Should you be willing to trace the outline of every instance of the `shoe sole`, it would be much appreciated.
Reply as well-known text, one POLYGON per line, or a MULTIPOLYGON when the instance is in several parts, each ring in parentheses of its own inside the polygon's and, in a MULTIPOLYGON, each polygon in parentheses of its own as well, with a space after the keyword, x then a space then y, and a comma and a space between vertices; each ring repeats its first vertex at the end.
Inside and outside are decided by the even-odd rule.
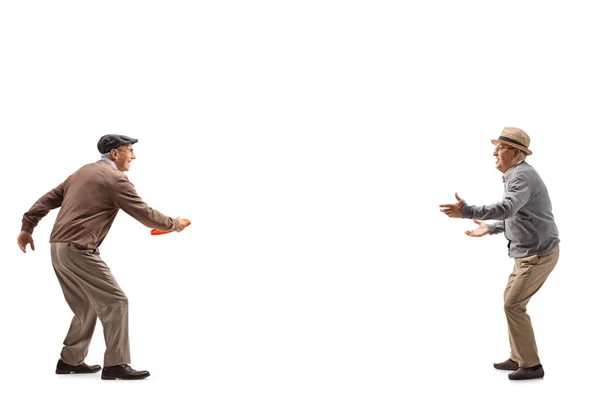
POLYGON ((515 371, 519 369, 517 368, 499 368, 494 366, 494 367, 496 370, 509 371, 515 371))
POLYGON ((516 378, 512 377, 509 374, 509 380, 525 380, 540 379, 544 377, 544 375, 533 377, 516 378))
POLYGON ((149 375, 145 375, 136 377, 119 377, 101 376, 101 379, 104 380, 139 380, 144 379, 150 376, 150 374, 147 374, 149 375))
POLYGON ((99 370, 91 371, 55 371, 55 373, 60 375, 67 374, 88 374, 97 373, 101 371, 101 369, 97 369, 99 370))

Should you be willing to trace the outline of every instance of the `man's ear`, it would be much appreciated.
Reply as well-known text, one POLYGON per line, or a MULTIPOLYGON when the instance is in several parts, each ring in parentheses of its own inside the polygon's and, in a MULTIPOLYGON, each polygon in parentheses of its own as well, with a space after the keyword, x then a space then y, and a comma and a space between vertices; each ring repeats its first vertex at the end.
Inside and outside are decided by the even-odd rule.
POLYGON ((515 148, 515 154, 514 152, 515 156, 514 155, 515 159, 518 159, 520 156, 521 152, 520 150, 515 148))

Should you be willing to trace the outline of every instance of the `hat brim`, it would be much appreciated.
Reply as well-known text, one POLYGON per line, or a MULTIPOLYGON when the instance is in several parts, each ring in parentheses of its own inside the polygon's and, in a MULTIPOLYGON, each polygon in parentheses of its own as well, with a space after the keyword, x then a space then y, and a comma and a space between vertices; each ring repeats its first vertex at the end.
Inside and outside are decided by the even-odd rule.
POLYGON ((497 146, 497 145, 501 143, 520 150, 524 152, 528 155, 532 155, 532 151, 527 148, 523 146, 517 145, 513 143, 507 141, 495 139, 494 139, 490 141, 492 142, 491 143, 497 146))

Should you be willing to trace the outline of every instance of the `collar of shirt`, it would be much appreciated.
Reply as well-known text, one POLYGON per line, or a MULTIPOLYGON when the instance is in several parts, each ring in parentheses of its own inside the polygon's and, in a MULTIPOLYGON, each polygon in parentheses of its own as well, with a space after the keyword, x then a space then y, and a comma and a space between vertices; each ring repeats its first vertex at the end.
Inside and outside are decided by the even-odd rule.
POLYGON ((112 164, 115 169, 117 169, 117 167, 115 163, 115 162, 104 156, 103 157, 102 155, 101 160, 107 161, 111 164, 112 164))
POLYGON ((505 182, 506 182, 506 175, 510 170, 511 169, 520 164, 524 162, 526 160, 522 160, 520 161, 516 164, 509 168, 509 170, 506 171, 502 176, 502 181, 505 182))

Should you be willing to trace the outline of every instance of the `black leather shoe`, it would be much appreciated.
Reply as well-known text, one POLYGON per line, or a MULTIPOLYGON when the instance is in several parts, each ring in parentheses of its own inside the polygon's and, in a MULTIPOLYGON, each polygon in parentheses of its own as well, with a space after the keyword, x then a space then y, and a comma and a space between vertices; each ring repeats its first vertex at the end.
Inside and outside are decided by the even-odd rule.
POLYGON ((101 366, 97 365, 88 366, 87 364, 83 363, 75 366, 66 363, 59 359, 56 368, 56 374, 76 374, 95 373, 101 370, 101 366))
POLYGON ((132 369, 128 364, 123 364, 115 366, 104 367, 102 371, 101 379, 106 380, 113 380, 117 379, 128 380, 134 380, 143 379, 151 375, 148 371, 139 371, 132 369))
POLYGON ((544 371, 542 365, 538 364, 537 366, 525 368, 520 368, 516 371, 509 374, 508 377, 511 380, 522 380, 542 378, 544 375, 544 371))
POLYGON ((495 369, 502 370, 508 370, 515 371, 519 369, 519 366, 517 362, 509 358, 505 361, 500 363, 495 363, 493 364, 495 369))

